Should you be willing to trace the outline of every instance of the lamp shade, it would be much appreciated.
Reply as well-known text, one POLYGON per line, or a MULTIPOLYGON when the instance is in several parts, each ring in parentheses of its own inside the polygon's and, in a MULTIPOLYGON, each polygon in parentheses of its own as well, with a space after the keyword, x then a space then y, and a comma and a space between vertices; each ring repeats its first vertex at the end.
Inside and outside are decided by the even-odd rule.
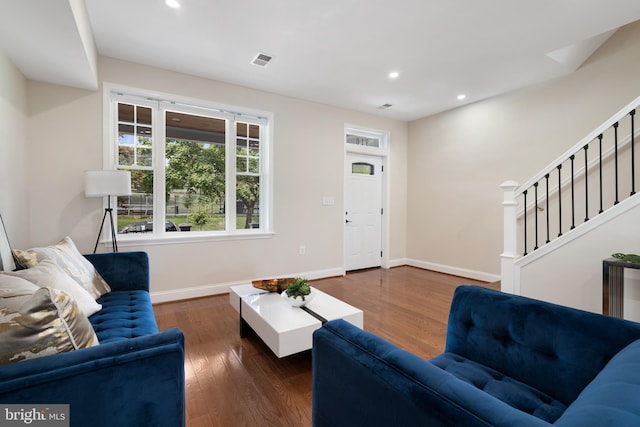
POLYGON ((85 197, 120 196, 131 195, 131 175, 129 171, 107 170, 102 170, 98 171, 85 171, 85 197))

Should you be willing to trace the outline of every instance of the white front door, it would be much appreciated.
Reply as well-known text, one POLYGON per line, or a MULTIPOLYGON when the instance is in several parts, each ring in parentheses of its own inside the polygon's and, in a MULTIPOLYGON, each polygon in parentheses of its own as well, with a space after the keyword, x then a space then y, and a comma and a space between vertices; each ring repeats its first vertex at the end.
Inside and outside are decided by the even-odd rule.
POLYGON ((345 270, 349 271, 354 270, 381 266, 382 254, 382 163, 381 157, 347 153, 345 176, 346 181, 345 202, 345 270))

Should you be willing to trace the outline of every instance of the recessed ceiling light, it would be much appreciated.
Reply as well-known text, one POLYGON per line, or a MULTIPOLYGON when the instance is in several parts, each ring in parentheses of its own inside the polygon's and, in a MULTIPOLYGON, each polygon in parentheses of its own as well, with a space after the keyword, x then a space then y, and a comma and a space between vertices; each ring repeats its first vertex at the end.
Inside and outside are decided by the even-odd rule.
POLYGON ((389 78, 392 79, 397 79, 399 76, 399 72, 395 71, 389 73, 389 78))
POLYGON ((466 99, 466 95, 465 94, 461 94, 457 96, 457 98, 458 100, 462 100, 466 99))
POLYGON ((168 7, 173 8, 175 9, 180 8, 180 3, 177 1, 179 0, 165 0, 165 3, 168 7))

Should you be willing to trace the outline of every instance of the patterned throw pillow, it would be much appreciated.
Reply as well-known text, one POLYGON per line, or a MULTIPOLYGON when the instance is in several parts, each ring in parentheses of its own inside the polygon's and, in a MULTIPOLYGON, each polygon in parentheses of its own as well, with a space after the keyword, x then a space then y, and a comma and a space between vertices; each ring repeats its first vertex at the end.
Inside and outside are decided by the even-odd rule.
POLYGON ((72 297, 66 292, 46 287, 40 288, 18 277, 3 276, 4 283, 0 285, 4 291, 0 300, 0 365, 98 345, 98 340, 92 327, 86 316, 80 310, 72 297), (34 293, 26 295, 29 285, 36 289, 34 293), (13 290, 8 288, 14 286, 13 290))
POLYGON ((93 296, 60 268, 53 259, 45 259, 33 267, 13 272, 1 272, 0 276, 5 275, 19 277, 24 279, 40 287, 50 287, 64 291, 71 295, 75 300, 82 312, 88 317, 100 310, 102 306, 96 302, 93 296))
MULTIPOLYGON (((1 301, 6 298, 16 298, 25 297, 20 304, 30 298, 33 293, 38 290, 38 286, 20 277, 15 277, 2 274, 4 275, 0 275, 0 307, 3 307, 1 301)), ((18 299, 13 299, 14 303, 18 299)))
POLYGON ((86 290, 96 299, 112 290, 87 259, 83 257, 77 249, 71 238, 66 237, 56 245, 45 247, 28 249, 27 251, 17 250, 13 251, 17 261, 23 268, 30 268, 36 265, 44 259, 51 259, 79 284, 86 290))

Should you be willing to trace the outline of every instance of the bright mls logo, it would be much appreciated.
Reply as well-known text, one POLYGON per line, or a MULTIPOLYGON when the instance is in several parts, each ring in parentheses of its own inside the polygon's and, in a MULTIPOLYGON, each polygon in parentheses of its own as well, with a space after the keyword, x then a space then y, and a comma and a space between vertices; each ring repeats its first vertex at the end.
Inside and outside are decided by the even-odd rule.
POLYGON ((0 405, 0 427, 8 426, 21 426, 62 427, 69 427, 70 423, 70 413, 68 404, 42 405, 0 405))

